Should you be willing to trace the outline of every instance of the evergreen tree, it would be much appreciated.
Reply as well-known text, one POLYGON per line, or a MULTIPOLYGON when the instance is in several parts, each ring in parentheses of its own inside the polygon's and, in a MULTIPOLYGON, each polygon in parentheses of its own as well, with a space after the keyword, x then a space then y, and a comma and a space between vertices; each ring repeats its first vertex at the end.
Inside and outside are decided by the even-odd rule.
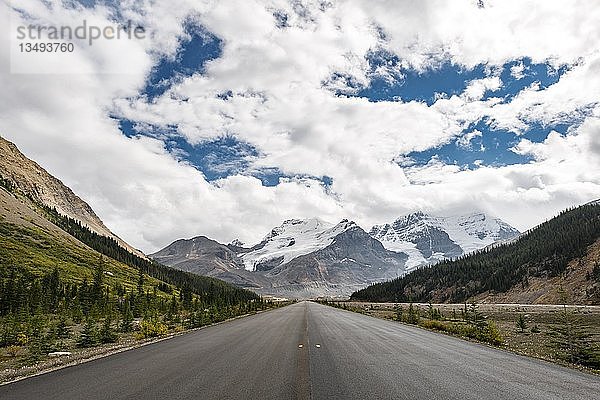
POLYGON ((600 264, 596 261, 593 268, 592 273, 592 277, 596 282, 600 283, 600 264))
POLYGON ((103 269, 103 259, 101 255, 98 261, 94 268, 92 285, 90 289, 90 294, 91 302, 96 305, 100 305, 103 300, 103 280, 104 276, 103 269))
POLYGON ((113 343, 117 341, 118 337, 116 332, 112 326, 112 322, 110 316, 107 316, 104 320, 102 327, 100 331, 100 342, 105 344, 108 343, 113 343))
POLYGON ((88 318, 84 327, 77 342, 78 346, 83 347, 91 347, 97 344, 99 339, 98 336, 98 332, 96 324, 91 318, 88 318))
POLYGON ((67 323, 67 318, 63 315, 61 315, 55 329, 56 334, 57 338, 61 339, 65 339, 69 338, 71 334, 71 330, 67 323))
POLYGON ((141 269, 140 269, 138 274, 137 287, 137 292, 138 296, 142 296, 144 293, 144 289, 143 289, 145 278, 144 280, 144 275, 141 269))
POLYGON ((131 332, 133 328, 132 321, 133 323, 134 317, 133 313, 131 309, 130 302, 126 300, 125 305, 123 312, 121 324, 120 328, 121 332, 131 332))
POLYGON ((401 306, 397 306, 395 310, 396 312, 396 320, 399 321, 403 321, 403 307, 401 306))
POLYGON ((519 328, 520 333, 524 333, 527 328, 527 324, 524 316, 522 315, 524 314, 519 314, 516 323, 518 330, 519 328))
POLYGON ((551 343, 554 347, 558 357, 571 363, 578 364, 595 368, 600 368, 600 356, 597 349, 594 346, 591 335, 583 325, 582 327, 580 319, 574 311, 568 310, 565 305, 560 314, 560 323, 551 328, 551 343))
POLYGON ((414 307, 412 302, 409 305, 408 312, 407 321, 409 324, 413 324, 417 325, 419 323, 420 319, 420 311, 418 307, 414 307))
POLYGON ((478 304, 474 302, 469 305, 468 310, 466 314, 466 318, 467 322, 480 332, 484 331, 488 325, 487 319, 479 310, 478 304))
POLYGON ((51 336, 46 335, 46 323, 43 317, 39 316, 31 318, 29 326, 29 335, 28 333, 29 341, 27 347, 29 351, 29 356, 28 358, 29 362, 35 362, 40 360, 44 354, 48 352, 53 343, 51 336))

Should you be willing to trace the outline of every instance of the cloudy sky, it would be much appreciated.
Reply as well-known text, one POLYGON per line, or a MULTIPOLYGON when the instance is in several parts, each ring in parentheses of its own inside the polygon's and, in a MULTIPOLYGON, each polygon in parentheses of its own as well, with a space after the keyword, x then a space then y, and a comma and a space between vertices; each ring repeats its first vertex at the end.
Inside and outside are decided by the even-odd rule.
POLYGON ((524 231, 565 208, 600 197, 600 8, 592 1, 507 0, 419 1, 283 1, 126 0, 118 1, 1 0, 0 133, 86 200, 115 233, 149 253, 178 238, 202 234, 224 242, 237 238, 253 244, 284 219, 317 216, 332 222, 348 217, 366 228, 419 209, 439 215, 485 211, 524 231), (146 40, 99 40, 92 45, 76 39, 73 54, 17 55, 17 25, 77 26, 83 21, 100 26, 132 24, 145 28, 146 40))

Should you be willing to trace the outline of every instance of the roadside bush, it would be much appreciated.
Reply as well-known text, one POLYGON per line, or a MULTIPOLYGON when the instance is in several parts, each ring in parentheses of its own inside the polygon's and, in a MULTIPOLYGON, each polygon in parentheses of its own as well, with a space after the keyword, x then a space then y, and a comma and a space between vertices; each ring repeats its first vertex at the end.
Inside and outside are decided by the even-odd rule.
POLYGON ((494 345, 501 345, 503 342, 503 338, 499 330, 493 321, 488 321, 486 325, 477 326, 468 324, 454 323, 446 323, 436 320, 426 320, 419 323, 419 325, 425 328, 445 332, 456 335, 466 337, 494 345))
POLYGON ((139 331, 136 335, 137 339, 146 338, 157 337, 162 336, 168 333, 168 327, 163 323, 158 321, 148 320, 144 320, 140 322, 139 331))
POLYGON ((425 328, 446 332, 449 332, 453 329, 448 325, 441 321, 437 320, 423 320, 419 325, 425 328))

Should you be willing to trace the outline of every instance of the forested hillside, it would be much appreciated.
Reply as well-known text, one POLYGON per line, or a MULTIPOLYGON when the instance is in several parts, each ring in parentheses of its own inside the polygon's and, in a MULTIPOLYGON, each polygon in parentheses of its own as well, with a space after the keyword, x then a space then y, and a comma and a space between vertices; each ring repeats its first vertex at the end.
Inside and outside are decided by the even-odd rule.
POLYGON ((204 301, 230 305, 245 301, 258 299, 258 295, 253 292, 239 288, 220 280, 178 270, 138 256, 121 247, 115 239, 97 234, 84 226, 79 221, 60 214, 55 210, 44 206, 44 211, 48 214, 48 219, 68 233, 100 253, 115 260, 136 268, 142 272, 167 283, 174 285, 184 291, 188 291, 197 295, 204 301))
MULTIPOLYGON (((586 255, 588 247, 600 238, 600 204, 592 203, 569 210, 527 232, 516 241, 477 252, 457 259, 444 261, 437 264, 419 269, 403 277, 387 282, 374 285, 354 293, 351 298, 355 300, 375 301, 462 302, 486 292, 497 293, 505 292, 520 285, 523 289, 527 287, 530 279, 556 277, 566 272, 569 263, 586 255)), ((593 271, 589 271, 586 276, 595 291, 600 285, 600 267, 596 264, 593 271)))
POLYGON ((263 308, 268 306, 258 295, 216 279, 196 275, 176 270, 138 256, 121 247, 115 238, 99 235, 74 219, 65 216, 19 191, 10 181, 1 179, 0 187, 0 367, 17 369, 47 359, 49 353, 57 351, 78 352, 98 344, 128 341, 134 338, 146 338, 204 325, 263 308))

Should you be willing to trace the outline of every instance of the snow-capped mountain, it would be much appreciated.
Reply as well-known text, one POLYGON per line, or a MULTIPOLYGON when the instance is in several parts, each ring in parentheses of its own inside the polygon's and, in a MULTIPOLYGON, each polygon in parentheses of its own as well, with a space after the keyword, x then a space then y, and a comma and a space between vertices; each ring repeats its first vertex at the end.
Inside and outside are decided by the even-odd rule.
POLYGON ((335 225, 316 218, 302 220, 298 219, 285 220, 282 225, 275 228, 258 244, 245 253, 240 254, 246 269, 250 271, 263 271, 272 269, 282 264, 286 264, 293 259, 324 248, 334 242, 334 237, 357 225, 353 222, 344 220, 335 225))
POLYGON ((515 238, 520 232, 500 219, 490 217, 483 213, 473 213, 468 215, 443 217, 429 215, 422 212, 417 212, 399 218, 391 224, 375 225, 370 232, 371 236, 380 241, 388 249, 394 251, 400 251, 408 254, 407 269, 412 269, 418 266, 435 262, 444 258, 456 257, 485 247, 495 242, 515 238))
POLYGON ((323 296, 344 296, 370 284, 387 280, 403 275, 407 270, 445 258, 458 256, 484 247, 498 241, 515 237, 520 232, 498 219, 491 218, 481 213, 452 217, 436 217, 419 212, 400 218, 391 224, 376 226, 368 233, 355 223, 344 219, 335 225, 317 218, 285 220, 281 225, 274 228, 256 245, 249 247, 238 241, 224 245, 204 237, 176 241, 151 257, 157 260, 178 269, 216 277, 256 291, 260 293, 291 298, 301 298, 323 296))
POLYGON ((352 221, 343 220, 335 225, 316 218, 288 220, 274 229, 259 243, 249 248, 237 241, 224 245, 203 237, 176 241, 151 256, 156 260, 178 269, 216 277, 249 288, 263 294, 295 298, 302 298, 322 296, 345 296, 372 283, 379 282, 400 276, 405 272, 406 254, 389 250, 352 221))

